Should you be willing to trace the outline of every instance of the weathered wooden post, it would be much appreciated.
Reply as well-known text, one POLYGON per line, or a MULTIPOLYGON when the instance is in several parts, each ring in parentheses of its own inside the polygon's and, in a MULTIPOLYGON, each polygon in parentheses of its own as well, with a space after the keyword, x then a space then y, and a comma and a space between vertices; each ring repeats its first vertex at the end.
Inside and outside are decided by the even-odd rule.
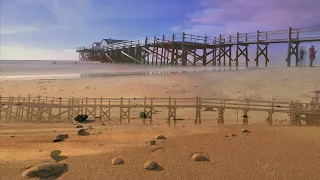
POLYGON ((144 114, 143 121, 142 120, 143 124, 145 124, 146 118, 147 115, 148 117, 148 114, 146 110, 146 103, 147 99, 145 96, 144 101, 144 105, 143 106, 144 112, 143 110, 144 114))
POLYGON ((218 125, 223 125, 224 123, 224 110, 221 106, 219 109, 218 107, 218 123, 217 121, 218 125))
POLYGON ((171 117, 171 96, 169 96, 168 101, 168 121, 167 122, 169 126, 171 123, 170 121, 171 117))
POLYGON ((178 99, 174 98, 174 107, 175 105, 173 112, 174 110, 173 114, 174 113, 173 115, 174 125, 175 127, 177 122, 176 116, 176 112, 177 106, 176 107, 177 103, 176 100, 178 99))
POLYGON ((2 117, 2 105, 3 107, 2 101, 2 97, 0 94, 0 125, 1 127, 2 117))
POLYGON ((59 101, 59 113, 58 118, 59 116, 59 122, 61 122, 61 113, 62 103, 62 99, 60 96, 59 101))
POLYGON ((268 116, 267 120, 269 125, 273 125, 273 116, 272 118, 273 114, 270 110, 268 113, 268 116))
POLYGON ((150 120, 150 126, 152 124, 153 120, 152 121, 153 111, 152 113, 153 109, 153 98, 151 98, 151 102, 150 113, 150 118, 149 116, 150 120))
POLYGON ((207 64, 207 44, 208 46, 207 39, 209 37, 205 36, 204 39, 204 44, 205 46, 203 50, 203 55, 202 56, 203 62, 203 66, 206 66, 207 64))
POLYGON ((120 100, 120 121, 119 119, 120 124, 122 124, 123 116, 123 97, 121 97, 120 100))
POLYGON ((292 42, 292 29, 293 28, 289 27, 288 34, 288 49, 286 63, 287 61, 287 66, 290 67, 291 65, 291 58, 292 52, 291 54, 292 42))
POLYGON ((196 118, 194 123, 197 124, 201 124, 201 100, 197 95, 196 100, 196 118))

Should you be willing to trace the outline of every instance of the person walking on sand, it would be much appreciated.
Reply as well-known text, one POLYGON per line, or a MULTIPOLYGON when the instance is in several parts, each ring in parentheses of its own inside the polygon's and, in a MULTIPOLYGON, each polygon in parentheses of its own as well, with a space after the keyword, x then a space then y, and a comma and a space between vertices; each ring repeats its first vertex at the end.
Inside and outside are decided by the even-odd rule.
POLYGON ((300 67, 305 66, 305 52, 304 47, 301 47, 300 51, 300 55, 299 62, 300 67))
POLYGON ((314 45, 310 45, 312 46, 309 48, 309 55, 310 63, 310 67, 313 67, 313 62, 315 58, 315 54, 318 52, 316 50, 315 52, 314 45))

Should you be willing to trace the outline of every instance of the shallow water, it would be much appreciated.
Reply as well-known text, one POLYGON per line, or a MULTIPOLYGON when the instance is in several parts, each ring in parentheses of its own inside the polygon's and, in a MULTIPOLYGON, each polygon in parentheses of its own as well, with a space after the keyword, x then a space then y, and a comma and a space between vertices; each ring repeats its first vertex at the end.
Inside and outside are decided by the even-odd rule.
POLYGON ((121 64, 111 64, 96 62, 55 61, 55 63, 52 61, 40 61, 6 60, 2 60, 0 63, 0 74, 1 80, 14 79, 18 80, 25 79, 62 79, 94 77, 104 78, 109 77, 120 76, 153 75, 157 74, 180 73, 187 73, 211 71, 230 71, 241 70, 258 69, 262 69, 265 67, 261 67, 257 68, 255 67, 245 68, 245 64, 240 64, 238 68, 234 67, 196 66, 198 67, 190 66, 155 66, 143 65, 121 64))

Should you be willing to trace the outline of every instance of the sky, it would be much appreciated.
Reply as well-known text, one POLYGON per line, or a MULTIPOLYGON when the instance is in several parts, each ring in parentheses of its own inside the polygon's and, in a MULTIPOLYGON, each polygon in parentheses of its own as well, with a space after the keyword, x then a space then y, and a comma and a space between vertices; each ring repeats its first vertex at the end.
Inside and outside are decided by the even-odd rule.
POLYGON ((126 39, 140 39, 140 38, 166 35, 170 36, 174 33, 184 32, 212 36, 222 33, 227 34, 239 32, 255 32, 259 30, 269 30, 288 29, 289 26, 298 28, 320 26, 319 12, 320 0, 274 0, 0 0, 0 59, 11 60, 78 60, 78 55, 75 51, 76 47, 89 45, 96 41, 100 41, 105 38, 126 39))

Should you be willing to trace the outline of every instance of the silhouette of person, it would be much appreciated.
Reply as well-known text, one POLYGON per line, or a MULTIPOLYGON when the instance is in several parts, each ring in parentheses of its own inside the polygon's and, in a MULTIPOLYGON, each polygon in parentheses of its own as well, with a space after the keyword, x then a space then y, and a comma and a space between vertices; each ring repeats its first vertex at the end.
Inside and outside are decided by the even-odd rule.
POLYGON ((316 50, 315 52, 314 45, 310 45, 312 46, 309 48, 309 55, 310 63, 310 67, 313 67, 313 62, 315 58, 315 54, 318 52, 316 50))
POLYGON ((300 59, 299 57, 300 62, 299 60, 300 67, 305 66, 305 60, 304 55, 305 57, 305 52, 304 47, 301 47, 300 52, 300 59))

